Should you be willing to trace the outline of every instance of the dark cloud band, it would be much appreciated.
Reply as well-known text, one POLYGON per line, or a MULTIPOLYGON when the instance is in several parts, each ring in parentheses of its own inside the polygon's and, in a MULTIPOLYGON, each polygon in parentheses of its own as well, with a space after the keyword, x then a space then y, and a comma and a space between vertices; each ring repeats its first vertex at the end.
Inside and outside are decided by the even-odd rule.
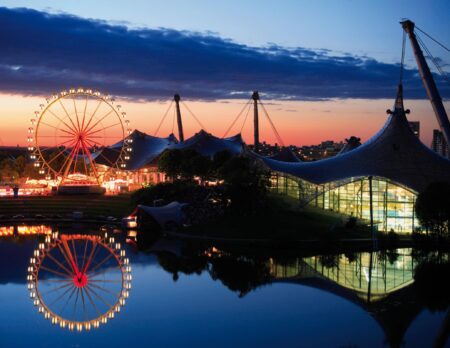
MULTIPOLYGON (((167 29, 133 29, 96 20, 89 20, 66 14, 53 15, 28 9, 14 9, 0 8, 0 91, 27 94, 46 94, 66 88, 83 86, 100 89, 120 96, 135 98, 167 98, 179 91, 184 97, 206 99, 233 98, 249 97, 250 91, 257 89, 266 93, 266 98, 305 100, 316 100, 332 98, 389 98, 394 95, 399 73, 399 65, 380 62, 370 58, 349 55, 337 56, 326 50, 314 50, 302 48, 287 48, 274 45, 262 48, 246 46, 213 35, 167 29)), ((422 98, 426 97, 417 71, 407 69, 404 74, 406 98, 422 98)), ((450 96, 450 88, 441 91, 444 96, 450 96)))

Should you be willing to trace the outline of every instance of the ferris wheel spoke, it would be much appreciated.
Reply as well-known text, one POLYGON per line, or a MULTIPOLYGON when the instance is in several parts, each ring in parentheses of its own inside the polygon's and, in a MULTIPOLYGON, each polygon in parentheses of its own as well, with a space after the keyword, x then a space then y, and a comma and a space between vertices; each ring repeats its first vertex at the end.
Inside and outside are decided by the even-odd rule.
POLYGON ((69 279, 43 279, 45 280, 41 280, 40 282, 47 283, 59 283, 64 282, 69 283, 73 280, 69 279))
MULTIPOLYGON (((74 162, 74 172, 77 172, 77 166, 79 155, 80 147, 80 143, 82 142, 79 142, 77 146, 77 148, 74 154, 75 161, 74 162)), ((70 171, 70 168, 69 169, 70 171)))
POLYGON ((105 130, 111 128, 115 126, 123 124, 120 122, 113 124, 94 131, 92 131, 86 135, 88 136, 88 137, 92 135, 105 130))
MULTIPOLYGON (((56 129, 56 130, 61 131, 65 133, 70 134, 72 137, 76 135, 71 132, 61 128, 59 128, 55 126, 49 124, 45 122, 42 121, 39 123, 49 127, 56 129)), ((42 137, 46 137, 44 136, 39 136, 42 137)), ((64 136, 59 136, 62 137, 64 136)))
POLYGON ((90 279, 90 282, 99 283, 122 283, 122 280, 117 279, 119 280, 104 279, 106 280, 100 279, 90 279))
POLYGON ((90 303, 97 313, 98 316, 101 316, 101 313, 98 308, 94 301, 93 301, 89 292, 88 288, 86 288, 86 294, 90 303))
POLYGON ((61 142, 56 146, 60 147, 64 147, 64 151, 68 149, 66 148, 71 148, 76 142, 78 140, 72 138, 70 140, 66 140, 63 142, 61 142), (64 145, 67 144, 69 144, 66 146, 64 145), (72 143, 70 144, 67 143, 72 143))
POLYGON ((84 109, 82 122, 81 129, 82 130, 84 130, 84 126, 85 122, 86 113, 88 102, 88 95, 86 95, 86 100, 84 109))
POLYGON ((86 302, 85 304, 84 292, 83 288, 80 288, 81 297, 83 306, 83 315, 85 321, 87 317, 86 302))
POLYGON ((71 261, 71 259, 69 255, 67 255, 67 251, 62 248, 60 244, 58 244, 58 247, 60 251, 64 257, 66 261, 70 266, 73 272, 72 274, 75 275, 77 274, 77 270, 75 269, 74 265, 71 261))
POLYGON ((84 128, 83 127, 83 132, 87 130, 90 124, 98 110, 102 103, 102 100, 100 99, 98 104, 91 116, 88 122, 84 128))
POLYGON ((106 257, 99 263, 92 268, 88 274, 93 274, 91 275, 96 274, 93 272, 97 269, 107 261, 114 255, 110 253, 107 257, 106 257))
POLYGON ((62 123, 70 130, 71 130, 74 135, 76 134, 76 130, 67 124, 64 120, 59 117, 53 112, 49 109, 47 109, 47 111, 60 121, 62 123))
POLYGON ((91 168, 98 183, 100 184, 99 179, 98 173, 96 169, 95 164, 92 158, 90 151, 86 148, 85 147, 85 152, 89 161, 91 168))
POLYGON ((62 239, 62 244, 69 260, 75 275, 78 275, 80 272, 77 265, 76 260, 76 259, 73 254, 68 243, 66 239, 62 239))
POLYGON ((93 257, 95 250, 96 248, 97 250, 97 244, 94 240, 93 242, 93 246, 90 253, 89 257, 85 265, 84 264, 83 273, 85 273, 86 275, 87 271, 88 267, 89 267, 93 257))
POLYGON ((90 284, 89 286, 102 291, 109 294, 114 296, 116 297, 120 297, 120 293, 116 293, 98 285, 94 284, 90 284))
POLYGON ((67 284, 62 285, 44 292, 41 292, 41 296, 43 295, 47 295, 54 292, 61 290, 69 286, 73 286, 73 283, 69 281, 68 280, 67 284))
POLYGON ((76 297, 75 300, 73 308, 72 317, 75 318, 75 317, 77 306, 80 290, 81 289, 77 287, 76 297))
POLYGON ((63 138, 69 138, 73 139, 74 138, 73 134, 72 136, 68 135, 61 135, 57 136, 53 135, 39 135, 40 138, 56 138, 54 137, 63 138))
MULTIPOLYGON (((106 156, 104 156, 102 152, 104 151, 102 150, 100 150, 99 155, 100 156, 104 158, 107 162, 111 164, 111 168, 112 167, 116 165, 110 161, 106 156)), ((91 148, 94 145, 92 144, 91 144, 87 139, 86 141, 91 148)))
POLYGON ((94 125, 90 126, 88 129, 87 126, 85 130, 83 130, 87 133, 85 134, 89 134, 92 129, 94 128, 110 115, 114 110, 115 109, 112 109, 102 117, 95 122, 94 125))
POLYGON ((89 139, 94 138, 103 138, 118 139, 122 139, 122 137, 118 135, 116 136, 89 136, 89 139))
POLYGON ((69 154, 61 167, 60 173, 63 172, 64 177, 66 177, 70 168, 71 164, 73 160, 73 157, 75 153, 75 150, 79 142, 79 140, 77 140, 77 142, 73 148, 71 150, 69 154))
POLYGON ((73 273, 69 270, 61 263, 49 253, 46 255, 61 268, 65 271, 66 271, 68 275, 73 275, 73 273))
POLYGON ((71 278, 71 277, 64 273, 56 271, 52 269, 42 265, 41 264, 40 269, 41 269, 45 270, 49 272, 60 276, 66 278, 71 278))
POLYGON ((102 302, 110 309, 112 308, 112 305, 111 305, 100 295, 92 288, 91 287, 89 284, 87 287, 87 289, 89 289, 91 293, 92 291, 92 294, 102 302))
POLYGON ((99 147, 104 148, 105 148, 105 145, 100 143, 101 142, 98 142, 94 140, 91 140, 90 138, 85 140, 89 146, 89 147, 93 147, 98 145, 99 147))
MULTIPOLYGON (((83 158, 83 163, 86 175, 89 175, 89 171, 87 166, 86 159, 87 156, 84 148, 82 147, 81 149, 84 157, 86 158, 83 158)), ((84 267, 83 265, 82 270, 84 267)), ((84 261, 84 260, 83 258, 83 263, 84 261)), ((86 256, 85 254, 84 258, 85 256, 86 256)))
POLYGON ((72 288, 69 288, 67 289, 55 299, 50 303, 48 305, 49 308, 53 306, 54 305, 66 295, 72 288))
POLYGON ((74 259, 77 269, 79 269, 78 260, 77 254, 76 252, 75 241, 76 240, 72 239, 72 247, 73 251, 74 259))
POLYGON ((86 239, 85 244, 82 262, 81 269, 84 270, 85 262, 87 254, 87 252, 89 241, 90 240, 86 239))
POLYGON ((60 313, 63 314, 63 313, 67 307, 67 306, 74 295, 78 288, 74 286, 73 287, 72 292, 70 294, 62 308, 60 313))
POLYGON ((66 149, 61 150, 55 157, 54 157, 50 159, 47 163, 47 165, 49 165, 54 161, 60 156, 66 152, 66 149))
POLYGON ((77 110, 76 105, 75 97, 72 97, 73 102, 74 106, 75 113, 76 117, 76 119, 78 127, 78 129, 77 127, 79 133, 81 130, 79 121, 78 114, 77 110))
MULTIPOLYGON (((60 98, 59 102, 63 109, 65 113, 72 125, 75 130, 77 131, 77 128, 69 114, 66 109, 64 105, 61 100, 60 98)), ((75 133, 77 133, 76 131, 75 133)))

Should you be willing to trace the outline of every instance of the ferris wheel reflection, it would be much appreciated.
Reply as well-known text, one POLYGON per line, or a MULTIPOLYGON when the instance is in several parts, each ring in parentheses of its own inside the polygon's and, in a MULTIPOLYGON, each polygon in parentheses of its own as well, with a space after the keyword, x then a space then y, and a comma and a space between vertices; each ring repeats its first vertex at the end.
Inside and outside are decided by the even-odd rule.
POLYGON ((86 235, 82 234, 66 235, 55 232, 50 235, 45 236, 45 241, 39 244, 30 260, 27 279, 30 297, 40 313, 54 324, 66 329, 81 331, 96 328, 114 318, 124 305, 131 289, 131 267, 121 244, 106 232, 102 235, 86 235))

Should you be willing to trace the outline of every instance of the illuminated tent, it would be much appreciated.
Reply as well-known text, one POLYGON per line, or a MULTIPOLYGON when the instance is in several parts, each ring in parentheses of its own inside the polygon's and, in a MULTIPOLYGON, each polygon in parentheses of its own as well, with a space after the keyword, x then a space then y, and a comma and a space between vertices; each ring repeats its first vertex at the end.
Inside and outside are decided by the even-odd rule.
POLYGON ((217 153, 225 150, 229 152, 233 155, 243 154, 245 145, 240 134, 231 137, 225 138, 220 138, 216 137, 209 133, 201 129, 200 131, 188 139, 182 142, 169 146, 168 149, 174 149, 183 150, 190 149, 194 150, 203 156, 209 157, 213 157, 217 153))
POLYGON ((374 176, 386 178, 419 192, 432 182, 439 181, 450 181, 450 161, 437 154, 423 144, 412 131, 408 123, 403 105, 402 86, 400 85, 395 103, 394 110, 383 128, 367 142, 355 149, 327 159, 313 162, 288 163, 266 158, 261 158, 271 170, 289 174, 316 184, 322 184, 352 178, 374 176))
MULTIPOLYGON (((132 153, 131 151, 130 158, 127 163, 127 170, 135 170, 154 163, 159 156, 168 148, 172 145, 177 143, 177 138, 172 134, 165 138, 155 137, 139 131, 135 129, 124 141, 131 141, 132 153)), ((122 141, 103 149, 100 155, 98 155, 96 161, 101 164, 108 165, 111 163, 115 163, 115 159, 119 154, 118 149, 122 149, 122 141)))

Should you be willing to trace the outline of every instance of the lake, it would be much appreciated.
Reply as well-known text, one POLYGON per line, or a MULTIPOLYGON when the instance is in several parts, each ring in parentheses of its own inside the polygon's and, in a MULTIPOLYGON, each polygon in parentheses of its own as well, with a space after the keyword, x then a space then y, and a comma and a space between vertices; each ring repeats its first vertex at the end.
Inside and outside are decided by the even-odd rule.
POLYGON ((373 252, 350 252, 339 254, 322 254, 290 251, 285 253, 249 248, 242 250, 232 247, 158 238, 133 232, 128 234, 117 229, 76 226, 61 227, 38 225, 34 226, 0 226, 0 347, 9 347, 258 347, 429 347, 438 342, 445 346, 448 337, 450 317, 447 302, 441 303, 424 286, 423 281, 415 284, 414 276, 418 266, 432 260, 448 264, 448 253, 407 248, 373 252))

